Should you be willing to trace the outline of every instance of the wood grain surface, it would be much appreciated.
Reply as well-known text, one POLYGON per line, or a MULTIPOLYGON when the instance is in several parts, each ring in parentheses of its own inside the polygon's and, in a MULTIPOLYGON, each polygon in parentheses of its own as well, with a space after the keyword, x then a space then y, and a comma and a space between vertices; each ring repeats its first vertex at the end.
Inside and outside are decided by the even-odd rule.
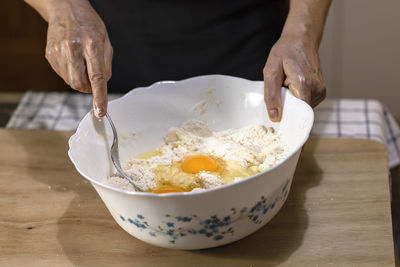
POLYGON ((265 227, 248 237, 232 244, 217 248, 194 251, 169 250, 152 246, 135 239, 117 225, 90 184, 76 172, 67 155, 67 141, 72 132, 0 130, 0 266, 255 266, 394 266, 394 261, 387 160, 384 146, 377 142, 364 139, 343 139, 311 138, 304 149, 297 168, 289 198, 279 213, 265 227))

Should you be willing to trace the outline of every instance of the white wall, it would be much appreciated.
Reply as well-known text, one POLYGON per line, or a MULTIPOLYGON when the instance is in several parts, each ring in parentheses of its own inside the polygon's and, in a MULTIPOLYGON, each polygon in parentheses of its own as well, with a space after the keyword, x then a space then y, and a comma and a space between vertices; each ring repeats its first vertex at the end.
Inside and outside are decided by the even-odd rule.
POLYGON ((324 35, 320 49, 321 64, 328 91, 328 98, 372 98, 377 99, 387 105, 394 116, 400 119, 400 0, 333 0, 328 17, 324 35))

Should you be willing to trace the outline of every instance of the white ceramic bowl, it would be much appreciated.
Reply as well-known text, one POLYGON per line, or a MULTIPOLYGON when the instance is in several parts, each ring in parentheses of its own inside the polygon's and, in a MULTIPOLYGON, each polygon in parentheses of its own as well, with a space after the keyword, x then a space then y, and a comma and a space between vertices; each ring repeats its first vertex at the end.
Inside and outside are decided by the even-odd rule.
POLYGON ((122 164, 132 157, 155 149, 162 144, 164 135, 170 127, 180 125, 190 119, 199 119, 207 121, 215 131, 242 127, 252 124, 262 124, 273 127, 281 133, 284 141, 289 145, 291 152, 287 159, 281 162, 271 169, 235 183, 200 192, 159 194, 123 191, 112 187, 103 182, 108 175, 115 172, 110 159, 110 146, 112 142, 112 132, 107 122, 95 118, 91 112, 86 115, 80 123, 76 132, 69 140, 69 156, 79 173, 91 182, 118 224, 131 235, 143 241, 157 246, 180 249, 198 249, 219 246, 238 240, 256 231, 268 222, 279 210, 286 200, 302 146, 308 138, 313 122, 313 110, 304 102, 296 98, 282 87, 282 97, 284 105, 281 123, 271 123, 268 118, 263 96, 263 82, 219 75, 208 75, 175 82, 171 81, 158 82, 149 87, 135 89, 118 99, 110 102, 108 111, 115 124, 120 136, 120 151, 122 164))

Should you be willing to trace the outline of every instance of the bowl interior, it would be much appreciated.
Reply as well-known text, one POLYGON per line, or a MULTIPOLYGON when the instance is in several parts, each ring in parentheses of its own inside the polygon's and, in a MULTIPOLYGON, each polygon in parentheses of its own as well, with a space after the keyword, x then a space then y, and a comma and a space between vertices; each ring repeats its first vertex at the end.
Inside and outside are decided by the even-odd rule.
MULTIPOLYGON (((222 75, 210 75, 197 77, 177 82, 168 81, 156 83, 149 87, 135 89, 118 99, 110 102, 108 112, 113 120, 119 134, 121 163, 124 164, 129 158, 155 149, 162 144, 164 135, 170 127, 178 126, 190 119, 199 119, 207 122, 214 131, 243 127, 253 124, 260 124, 273 127, 281 133, 284 141, 288 144, 292 153, 296 152, 308 138, 313 122, 313 111, 306 103, 296 98, 286 89, 282 88, 283 115, 280 123, 273 123, 268 119, 263 94, 263 81, 253 81, 222 75)), ((112 133, 107 121, 95 118, 90 111, 81 121, 76 132, 70 139, 70 146, 69 155, 79 172, 91 181, 102 185, 103 179, 115 171, 110 158, 110 147, 112 143, 112 133)))

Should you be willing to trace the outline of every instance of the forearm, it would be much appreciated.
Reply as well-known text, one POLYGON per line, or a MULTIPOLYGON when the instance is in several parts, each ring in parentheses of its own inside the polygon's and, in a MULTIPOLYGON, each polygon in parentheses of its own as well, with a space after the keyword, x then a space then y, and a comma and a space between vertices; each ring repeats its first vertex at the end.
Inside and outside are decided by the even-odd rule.
POLYGON ((24 0, 30 5, 40 13, 40 14, 48 23, 46 50, 45 56, 48 61, 57 74, 68 84, 74 89, 82 92, 93 93, 93 103, 94 107, 97 112, 96 116, 104 116, 107 109, 107 81, 111 78, 112 56, 113 52, 104 23, 92 7, 88 0, 24 0))
POLYGON ((305 38, 304 37, 308 38, 312 45, 317 49, 318 49, 322 37, 323 31, 331 0, 290 0, 290 8, 289 12, 284 28, 282 32, 282 36, 288 35, 292 35, 305 38))
POLYGON ((31 6, 33 8, 47 21, 48 21, 48 16, 49 12, 48 10, 52 4, 53 0, 25 0, 25 2, 31 6))
MULTIPOLYGON (((81 10, 83 11, 88 9, 86 8, 92 8, 88 0, 23 0, 33 8, 48 22, 53 16, 57 16, 60 12, 64 13, 72 13, 76 14, 78 12, 72 12, 72 10, 81 10)), ((79 14, 78 15, 79 18, 79 14)))

